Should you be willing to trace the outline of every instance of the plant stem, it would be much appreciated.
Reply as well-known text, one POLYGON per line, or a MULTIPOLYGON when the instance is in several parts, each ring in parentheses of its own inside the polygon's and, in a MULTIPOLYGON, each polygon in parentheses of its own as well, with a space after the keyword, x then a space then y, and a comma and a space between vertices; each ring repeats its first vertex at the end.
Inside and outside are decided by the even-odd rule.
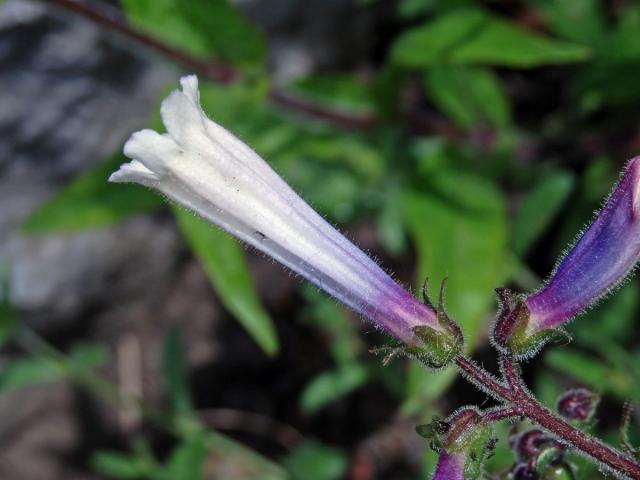
POLYGON ((552 433, 561 441, 578 451, 604 465, 614 472, 621 474, 628 478, 636 480, 640 479, 640 463, 584 432, 577 429, 547 409, 526 390, 521 381, 518 367, 511 358, 504 356, 502 360, 502 369, 507 385, 499 381, 489 373, 467 358, 460 356, 455 361, 464 376, 481 389, 494 397, 504 404, 506 408, 494 410, 495 419, 491 416, 492 412, 487 413, 489 421, 495 421, 514 416, 515 412, 538 424, 552 433))
MULTIPOLYGON (((76 0, 49 0, 53 4, 82 16, 112 31, 116 31, 139 44, 143 45, 184 66, 197 72, 209 80, 218 83, 228 84, 240 81, 243 77, 240 71, 230 65, 211 59, 198 58, 168 44, 133 27, 117 16, 107 14, 104 9, 94 6, 89 2, 80 2, 76 0)), ((326 121, 335 125, 355 130, 364 130, 372 128, 379 122, 374 114, 349 112, 334 109, 306 99, 292 92, 271 87, 268 92, 268 97, 272 103, 280 107, 303 114, 307 116, 326 121)))

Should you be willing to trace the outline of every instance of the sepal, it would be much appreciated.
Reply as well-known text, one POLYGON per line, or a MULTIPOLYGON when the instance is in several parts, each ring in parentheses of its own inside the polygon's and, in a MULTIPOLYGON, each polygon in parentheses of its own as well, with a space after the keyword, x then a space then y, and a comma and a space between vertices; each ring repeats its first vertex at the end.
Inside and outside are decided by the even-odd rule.
POLYGON ((501 306, 492 333, 492 342, 499 351, 512 357, 517 360, 523 360, 531 358, 537 354, 543 346, 549 343, 568 343, 572 338, 563 328, 548 328, 536 331, 531 326, 531 315, 524 296, 515 294, 505 288, 497 288, 496 292, 501 306))
POLYGON ((417 433, 430 440, 431 448, 440 454, 439 463, 433 478, 435 480, 453 479, 468 480, 480 478, 483 464, 490 452, 492 443, 493 431, 492 425, 484 421, 479 410, 474 407, 463 407, 457 411, 444 421, 436 417, 430 424, 418 426, 417 433))

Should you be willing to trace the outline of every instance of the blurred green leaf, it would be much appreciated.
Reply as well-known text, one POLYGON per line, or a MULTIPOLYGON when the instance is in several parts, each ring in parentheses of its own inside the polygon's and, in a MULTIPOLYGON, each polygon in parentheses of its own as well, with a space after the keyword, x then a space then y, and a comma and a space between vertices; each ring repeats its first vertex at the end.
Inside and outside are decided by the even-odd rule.
POLYGON ((568 325, 568 330, 582 346, 595 347, 602 345, 604 341, 624 344, 629 338, 629 332, 633 332, 638 306, 638 282, 632 281, 616 292, 596 307, 588 311, 585 315, 568 325))
POLYGON ((235 62, 256 64, 262 62, 266 53, 266 46, 264 36, 239 10, 237 6, 226 0, 175 0, 179 6, 180 12, 185 17, 192 27, 203 39, 209 50, 224 60, 235 62))
POLYGON ((542 0, 540 4, 552 30, 560 36, 572 41, 598 47, 607 32, 606 16, 603 10, 601 0, 542 0))
MULTIPOLYGON (((625 400, 632 398, 636 399, 640 398, 640 376, 638 372, 621 365, 614 367, 608 365, 597 357, 566 348, 561 350, 550 350, 545 356, 545 363, 559 371, 575 379, 587 387, 597 392, 614 394, 619 398, 625 400)), ((631 361, 631 366, 639 361, 636 355, 631 361)))
POLYGON ((160 196, 138 185, 128 184, 113 185, 106 180, 117 168, 128 160, 120 152, 100 166, 76 177, 73 181, 41 206, 27 218, 22 227, 25 232, 35 234, 61 230, 65 231, 99 227, 111 224, 125 217, 136 213, 149 211, 159 208, 163 204, 160 196))
POLYGON ((289 454, 285 460, 285 466, 291 476, 291 480, 337 480, 344 477, 348 465, 346 455, 339 450, 322 444, 316 441, 307 440, 297 447, 289 454))
POLYGON ((434 20, 404 32, 393 45, 392 58, 397 64, 407 67, 426 67, 441 64, 484 64, 523 68, 528 68, 542 65, 567 63, 583 61, 589 56, 590 50, 583 46, 548 38, 523 28, 499 17, 477 9, 462 9, 440 16, 434 20))
POLYGON ((0 348, 6 344, 13 336, 18 325, 17 313, 10 300, 9 293, 9 279, 5 276, 3 271, 0 268, 0 348))
POLYGON ((4 365, 0 371, 0 391, 13 390, 19 389, 34 384, 55 381, 65 377, 65 370, 61 365, 47 358, 39 357, 24 357, 12 361, 4 365))
POLYGON ((174 325, 167 331, 164 342, 163 361, 163 373, 166 391, 171 401, 174 411, 183 414, 191 412, 193 407, 189 387, 183 339, 179 327, 174 325))
POLYGON ((96 368, 105 364, 109 358, 109 353, 107 347, 103 345, 94 343, 76 343, 70 353, 68 359, 71 363, 80 368, 81 367, 87 369, 96 368))
MULTIPOLYGON (((442 170, 433 172, 430 188, 423 192, 408 192, 405 199, 405 215, 408 229, 417 249, 418 259, 417 284, 422 284, 425 278, 429 279, 429 292, 436 299, 441 280, 447 276, 446 305, 451 315, 462 327, 468 348, 473 347, 483 321, 494 300, 494 288, 505 280, 506 240, 506 214, 502 195, 490 182, 470 174, 442 170)), ((453 371, 440 372, 435 376, 412 366, 408 384, 405 409, 415 410, 421 401, 429 401, 439 395, 448 387, 455 376, 453 371)))
POLYGON ((305 306, 303 312, 303 319, 325 332, 331 336, 331 351, 333 359, 338 366, 353 363, 364 348, 356 325, 347 318, 344 307, 312 285, 306 283, 302 285, 302 290, 305 301, 305 306))
POLYGON ((573 189, 575 182, 574 176, 567 172, 557 172, 546 177, 529 192, 523 200, 514 220, 513 229, 513 247, 516 254, 523 257, 539 237, 549 226, 567 199, 573 189))
POLYGON ((378 217, 377 226, 378 239, 389 253, 393 255, 399 255, 405 251, 407 246, 407 239, 404 227, 404 220, 401 214, 402 206, 402 196, 401 187, 400 186, 386 190, 383 204, 378 217))
POLYGON ((304 412, 310 414, 315 412, 332 402, 350 393, 365 384, 370 379, 370 371, 366 366, 360 363, 353 362, 341 366, 335 370, 325 371, 314 377, 310 381, 303 390, 300 400, 301 407, 304 412))
POLYGON ((264 57, 266 50, 263 36, 237 9, 226 0, 120 0, 129 20, 136 26, 175 46, 195 55, 208 56, 215 53, 220 59, 243 63, 259 63, 264 57))
POLYGON ((454 66, 436 66, 427 70, 425 74, 425 84, 430 97, 438 107, 462 128, 469 128, 481 123, 487 122, 494 126, 503 128, 509 125, 511 118, 509 100, 498 76, 490 69, 478 67, 454 66))
POLYGON ((434 372, 427 370, 417 362, 411 361, 408 369, 404 394, 405 400, 401 407, 402 413, 409 416, 422 414, 425 409, 425 405, 430 405, 448 389, 453 382, 456 376, 456 369, 450 369, 434 372))
POLYGON ((190 213, 175 207, 174 212, 186 241, 201 262, 203 267, 225 307, 230 311, 267 355, 274 355, 278 350, 278 339, 276 330, 270 317, 262 305, 254 287, 243 250, 239 243, 228 234, 190 213))
POLYGON ((494 301, 494 288, 505 280, 504 264, 506 256, 506 215, 503 197, 493 184, 479 177, 461 172, 443 171, 433 173, 431 185, 425 192, 408 192, 405 199, 405 212, 407 225, 418 252, 418 273, 417 284, 422 284, 425 278, 429 278, 429 292, 436 299, 440 281, 448 276, 446 299, 447 309, 463 328, 468 346, 473 345, 481 323, 494 301))
POLYGON ((364 83, 359 81, 353 75, 337 74, 326 74, 303 78, 295 82, 292 86, 295 91, 301 94, 305 97, 324 106, 330 106, 333 108, 353 113, 366 114, 372 114, 375 110, 375 105, 370 87, 364 83))
POLYGON ((108 477, 116 479, 136 480, 148 478, 151 472, 149 466, 138 457, 131 455, 118 452, 104 451, 99 451, 91 456, 91 466, 97 472, 108 477))
POLYGON ((73 367, 76 367, 84 371, 98 367, 105 363, 108 357, 105 347, 97 344, 79 343, 73 347, 65 361, 59 361, 46 356, 30 356, 18 358, 5 364, 0 371, 0 390, 11 390, 23 388, 33 384, 57 381, 74 375, 73 367))
POLYGON ((167 463, 163 477, 167 480, 192 480, 205 478, 205 461, 207 458, 207 446, 205 437, 200 434, 195 434, 190 436, 185 442, 174 449, 167 463))

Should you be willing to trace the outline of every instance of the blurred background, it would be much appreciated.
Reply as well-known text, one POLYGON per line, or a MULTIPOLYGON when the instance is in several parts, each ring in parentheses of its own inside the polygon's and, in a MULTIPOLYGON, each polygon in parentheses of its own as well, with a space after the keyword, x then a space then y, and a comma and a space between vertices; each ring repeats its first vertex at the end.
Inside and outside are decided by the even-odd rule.
MULTIPOLYGON (((504 285, 523 292, 537 288, 561 254, 608 194, 626 160, 640 152, 640 3, 629 0, 397 0, 0 0, 0 363, 0 478, 7 480, 162 479, 428 479, 436 457, 414 427, 467 403, 491 404, 451 370, 433 374, 402 358, 385 367, 368 351, 390 340, 297 277, 137 185, 108 185, 107 177, 123 160, 121 146, 132 131, 159 124, 158 104, 186 72, 199 74, 204 110, 262 154, 313 206, 414 291, 429 277, 433 294, 448 275, 447 308, 463 327, 469 351, 489 369, 496 367, 486 333, 496 312, 493 288, 504 285)), ((582 385, 604 395, 597 418, 588 428, 618 445, 623 402, 640 398, 640 372, 637 283, 633 281, 570 326, 574 340, 569 346, 548 348, 525 368, 527 383, 552 408, 563 389, 582 385)), ((508 439, 520 426, 504 426, 486 478, 507 478, 514 462, 508 439)), ((603 478, 595 468, 575 457, 582 479, 603 478)))

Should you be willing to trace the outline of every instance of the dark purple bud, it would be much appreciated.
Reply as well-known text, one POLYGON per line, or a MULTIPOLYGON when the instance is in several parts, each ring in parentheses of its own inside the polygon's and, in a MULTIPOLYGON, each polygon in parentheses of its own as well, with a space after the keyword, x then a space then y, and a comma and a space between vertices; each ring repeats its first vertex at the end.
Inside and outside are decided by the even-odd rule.
POLYGON ((524 464, 519 464, 514 468, 512 476, 513 480, 536 480, 537 478, 535 469, 527 463, 522 463, 524 464))
POLYGON ((628 162, 620 179, 593 222, 581 235, 573 246, 559 262, 546 283, 539 291, 526 296, 501 295, 502 310, 494 329, 494 342, 499 349, 510 353, 521 359, 533 356, 540 347, 551 340, 567 337, 561 326, 593 304, 621 283, 633 269, 640 255, 640 207, 639 202, 640 156, 628 162))
POLYGON ((522 461, 527 461, 533 458, 537 457, 542 447, 549 442, 549 438, 542 430, 532 429, 519 434, 516 438, 514 447, 518 458, 522 461))
POLYGON ((582 388, 567 390, 559 399, 557 405, 558 412, 565 418, 569 420, 579 420, 583 421, 588 420, 592 417, 598 404, 600 399, 599 395, 582 388))

